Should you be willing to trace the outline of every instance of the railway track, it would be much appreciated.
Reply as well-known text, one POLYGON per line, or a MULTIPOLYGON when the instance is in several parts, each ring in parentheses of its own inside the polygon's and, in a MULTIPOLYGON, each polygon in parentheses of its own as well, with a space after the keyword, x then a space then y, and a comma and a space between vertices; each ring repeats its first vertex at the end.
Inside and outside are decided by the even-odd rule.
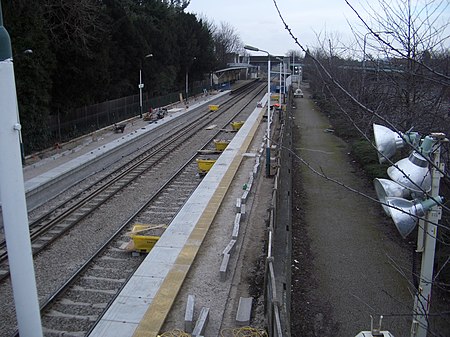
MULTIPOLYGON (((196 173, 197 168, 194 154, 164 182, 142 207, 126 221, 119 228, 96 253, 81 266, 60 289, 48 298, 42 308, 43 323, 46 336, 84 336, 118 293, 129 277, 142 261, 143 257, 134 257, 118 248, 129 238, 128 234, 133 223, 150 223, 169 224, 200 181, 192 178, 196 173)), ((63 203, 66 205, 71 204, 70 210, 54 210, 55 218, 48 220, 51 215, 42 216, 46 223, 55 223, 43 232, 46 238, 49 231, 56 232, 55 228, 62 228, 61 232, 48 242, 54 241, 71 228, 60 224, 77 217, 73 222, 72 227, 79 222, 139 177, 144 179, 154 176, 156 171, 173 165, 171 157, 184 152, 189 145, 189 139, 195 135, 206 141, 202 147, 206 149, 213 139, 219 136, 221 131, 209 132, 208 138, 198 134, 213 121, 224 128, 238 115, 242 109, 227 116, 225 104, 212 120, 212 113, 195 120, 196 128, 185 127, 169 140, 162 141, 159 147, 139 156, 124 168, 116 171, 113 178, 108 178, 92 186, 90 191, 80 194, 80 201, 63 203), (89 194, 83 198, 81 194, 89 194), (60 218, 63 213, 68 214, 60 218)), ((41 233, 32 243, 37 252, 43 250, 47 244, 42 244, 41 233)), ((257 87, 252 93, 244 106, 250 104, 262 91, 264 87, 257 87)), ((159 227, 158 235, 162 234, 164 227, 159 227)), ((231 106, 236 103, 230 102, 226 103, 231 106)), ((243 91, 242 96, 249 95, 243 91)))
MULTIPOLYGON (((164 158, 171 154, 191 137, 214 120, 221 116, 217 113, 209 113, 198 116, 188 125, 183 125, 175 130, 165 138, 151 148, 105 177, 85 188, 75 196, 37 218, 30 225, 30 235, 33 254, 37 254, 82 220, 139 177, 145 172, 152 169, 164 158)), ((0 281, 9 276, 9 269, 7 257, 6 243, 3 239, 0 243, 0 281)), ((232 107, 235 100, 247 93, 242 90, 222 104, 220 115, 232 107)))

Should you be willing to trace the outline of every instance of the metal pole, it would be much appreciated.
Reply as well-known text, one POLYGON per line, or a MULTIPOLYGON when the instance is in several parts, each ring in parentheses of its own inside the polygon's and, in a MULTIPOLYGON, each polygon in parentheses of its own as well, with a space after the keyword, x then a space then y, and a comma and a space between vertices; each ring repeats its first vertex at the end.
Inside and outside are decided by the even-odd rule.
POLYGON ((186 70, 186 76, 185 91, 186 96, 185 98, 187 101, 188 97, 188 70, 186 70))
POLYGON ((366 64, 366 39, 368 34, 372 34, 369 32, 364 35, 363 44, 363 57, 362 66, 363 70, 362 85, 362 90, 364 91, 365 82, 366 64))
POLYGON ((282 63, 280 60, 280 70, 279 68, 280 75, 279 82, 280 80, 279 96, 279 102, 280 108, 281 110, 282 102, 282 94, 281 90, 282 84, 282 63))
MULTIPOLYGON (((431 294, 433 279, 433 273, 435 254, 435 250, 437 234, 437 226, 435 225, 441 218, 441 206, 435 206, 427 212, 426 217, 424 234, 424 245, 421 265, 420 282, 416 293, 413 314, 413 319, 411 329, 411 337, 426 337, 428 329, 428 316, 430 309, 431 294)), ((436 199, 439 195, 439 187, 441 174, 436 168, 444 169, 440 163, 440 143, 435 148, 433 156, 434 167, 432 169, 432 177, 431 196, 436 199)), ((421 233, 419 229, 419 234, 421 233)))
POLYGON ((142 118, 143 111, 142 102, 142 90, 143 86, 142 79, 142 70, 140 67, 139 74, 139 82, 140 98, 140 118, 142 118))
POLYGON ((266 177, 270 177, 270 138, 271 136, 270 131, 271 115, 270 117, 271 107, 270 109, 271 101, 270 79, 271 73, 271 66, 270 55, 268 52, 268 91, 267 112, 267 135, 266 156, 266 177))
POLYGON ((10 40, 9 35, 3 25, 2 11, 0 3, 0 130, 0 184, 0 199, 2 203, 2 210, 4 231, 7 247, 11 281, 14 297, 19 332, 21 337, 43 337, 42 332, 39 307, 29 231, 23 174, 21 162, 21 151, 19 141, 19 132, 22 126, 18 123, 17 116, 18 109, 10 40))

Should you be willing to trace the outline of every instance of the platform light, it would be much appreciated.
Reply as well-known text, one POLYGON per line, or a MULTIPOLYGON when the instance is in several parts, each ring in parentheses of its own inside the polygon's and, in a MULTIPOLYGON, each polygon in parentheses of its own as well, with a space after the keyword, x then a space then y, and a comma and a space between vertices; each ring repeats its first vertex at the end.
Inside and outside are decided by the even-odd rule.
POLYGON ((268 51, 257 48, 249 45, 244 45, 244 49, 252 51, 263 52, 267 54, 268 60, 268 89, 267 93, 268 97, 267 106, 267 133, 266 156, 266 177, 270 177, 270 155, 271 149, 270 151, 271 144, 270 146, 271 126, 271 118, 270 114, 271 110, 271 92, 270 88, 271 80, 270 76, 271 74, 271 55, 268 51))

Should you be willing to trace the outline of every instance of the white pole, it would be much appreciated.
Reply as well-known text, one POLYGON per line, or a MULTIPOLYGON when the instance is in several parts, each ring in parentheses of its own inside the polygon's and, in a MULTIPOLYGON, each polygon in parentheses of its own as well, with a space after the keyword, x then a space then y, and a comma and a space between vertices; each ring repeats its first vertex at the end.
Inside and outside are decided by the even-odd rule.
POLYGON ((139 72, 139 81, 140 97, 140 118, 142 118, 143 109, 142 104, 142 90, 143 86, 142 81, 142 69, 140 69, 139 72))
POLYGON ((11 47, 8 33, 3 26, 2 12, 0 3, 0 146, 0 191, 5 239, 6 239, 11 280, 14 297, 19 332, 21 337, 41 337, 42 333, 39 304, 38 300, 31 246, 21 160, 21 152, 19 139, 20 125, 17 118, 18 109, 13 65, 11 55, 11 47))
POLYGON ((271 120, 270 116, 271 94, 270 86, 271 80, 270 81, 271 72, 271 65, 270 56, 272 56, 268 53, 268 92, 267 113, 267 135, 266 156, 266 177, 270 177, 270 126, 271 120))
MULTIPOLYGON (((413 319, 411 329, 411 337, 426 337, 428 329, 428 316, 430 309, 431 293, 433 281, 433 273, 437 232, 437 224, 441 217, 441 206, 435 206, 426 213, 426 222, 420 222, 425 225, 424 242, 419 287, 416 293, 413 314, 413 319)), ((440 168, 443 172, 444 168, 440 165, 440 143, 435 148, 433 156, 434 167, 432 169, 432 177, 431 196, 437 198, 439 194, 439 188, 441 173, 435 167, 440 168)), ((419 236, 421 232, 419 228, 419 236)))
POLYGON ((280 60, 280 63, 279 68, 280 66, 279 73, 280 77, 279 79, 280 83, 279 92, 279 102, 280 108, 281 110, 282 102, 282 94, 281 90, 282 84, 282 63, 280 60))

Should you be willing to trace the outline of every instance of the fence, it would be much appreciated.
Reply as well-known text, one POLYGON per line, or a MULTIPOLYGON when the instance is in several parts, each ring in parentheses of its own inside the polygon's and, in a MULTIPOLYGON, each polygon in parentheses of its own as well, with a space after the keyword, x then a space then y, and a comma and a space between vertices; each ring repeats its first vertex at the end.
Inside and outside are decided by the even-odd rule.
POLYGON ((266 261, 264 290, 265 310, 268 333, 270 337, 276 337, 291 336, 290 330, 291 286, 291 246, 292 201, 291 197, 292 183, 292 161, 291 152, 284 150, 292 147, 292 139, 290 111, 292 97, 289 93, 287 108, 284 116, 280 114, 278 121, 274 118, 274 126, 278 122, 280 131, 277 139, 273 139, 273 144, 277 144, 275 181, 272 196, 271 206, 269 214, 268 243, 266 261))
MULTIPOLYGON (((95 104, 71 111, 52 115, 49 122, 49 128, 51 136, 50 143, 51 144, 64 142, 78 136, 83 135, 133 117, 139 116, 140 112, 140 99, 139 94, 95 104)), ((149 98, 147 93, 143 93, 142 105, 144 113, 148 111, 150 107, 155 108, 169 105, 180 101, 180 94, 177 92, 162 96, 149 98)), ((194 96, 200 93, 205 89, 210 89, 206 83, 199 83, 192 86, 189 95, 194 96)))

